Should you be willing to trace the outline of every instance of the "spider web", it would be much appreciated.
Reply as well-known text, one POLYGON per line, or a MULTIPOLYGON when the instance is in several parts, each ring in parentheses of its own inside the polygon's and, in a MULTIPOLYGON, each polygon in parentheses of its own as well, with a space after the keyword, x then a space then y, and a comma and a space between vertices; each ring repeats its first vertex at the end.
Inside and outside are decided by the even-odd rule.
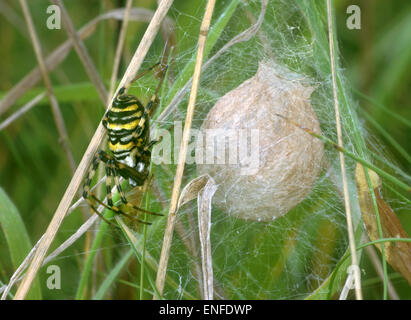
MULTIPOLYGON (((213 206, 212 212, 211 241, 214 278, 215 299, 305 299, 322 285, 335 269, 343 254, 347 251, 348 243, 338 153, 335 149, 324 145, 324 161, 312 165, 322 169, 309 195, 285 215, 271 222, 262 222, 238 219, 228 214, 235 208, 213 206)), ((203 65, 215 55, 219 55, 202 71, 192 127, 192 131, 199 130, 211 109, 221 97, 255 75, 261 61, 272 61, 307 79, 315 90, 311 96, 311 103, 319 120, 323 135, 337 142, 329 62, 319 58, 318 48, 307 18, 298 2, 281 0, 269 1, 262 23, 257 32, 251 39, 233 44, 220 55, 220 50, 245 30, 257 22, 261 13, 261 2, 257 0, 249 1, 237 1, 235 10, 221 33, 212 28, 229 13, 227 8, 235 2, 226 0, 217 3, 213 16, 209 38, 218 33, 218 39, 206 56, 203 65)), ((169 67, 169 75, 160 92, 161 104, 153 119, 152 137, 158 137, 163 132, 169 132, 170 140, 166 142, 172 146, 167 157, 171 160, 165 164, 155 157, 159 155, 154 147, 152 171, 155 177, 150 200, 150 211, 168 213, 182 130, 184 125, 190 85, 180 100, 175 98, 192 74, 197 48, 198 32, 206 1, 202 1, 195 12, 187 13, 177 5, 170 10, 169 15, 176 23, 176 44, 169 67), (162 117, 164 110, 168 110, 166 117, 162 117)), ((164 298, 169 299, 202 298, 201 256, 198 235, 196 203, 189 203, 179 211, 169 258, 164 298)), ((345 148, 355 150, 355 133, 352 128, 352 121, 372 148, 372 152, 386 158, 378 142, 369 137, 358 121, 353 110, 345 110, 341 116, 345 148)), ((146 237, 146 252, 158 262, 160 256, 166 222, 166 217, 153 219, 146 237)), ((360 224, 360 212, 357 201, 354 174, 355 162, 346 157, 350 196, 355 226, 360 224)), ((194 149, 190 149, 184 172, 183 186, 199 175, 193 156, 194 149)), ((133 85, 134 90, 141 91, 138 96, 149 98, 155 85, 152 77, 145 77, 133 85)), ((149 67, 157 62, 165 44, 158 40, 152 47, 153 53, 147 56, 142 69, 149 67)), ((265 195, 248 193, 247 200, 250 205, 259 204, 265 195)), ((107 237, 113 237, 117 248, 130 248, 123 238, 107 233, 107 237)), ((139 281, 134 274, 136 270, 128 269, 130 278, 139 281)), ((147 272, 154 280, 156 271, 147 267, 147 272)), ((356 107, 349 97, 345 97, 351 107, 356 107)), ((320 11, 325 12, 324 4, 317 4, 320 11)), ((190 145, 196 144, 195 137, 191 138, 190 145)))
MULTIPOLYGON (((215 298, 238 299, 299 299, 307 297, 328 277, 347 248, 346 224, 342 198, 339 188, 338 166, 327 169, 323 163, 317 163, 324 168, 309 196, 283 217, 271 222, 244 221, 227 215, 230 208, 224 209, 213 207, 211 237, 215 291, 215 298)), ((210 110, 219 98, 254 75, 261 60, 272 59, 297 73, 308 76, 316 90, 312 96, 312 104, 320 121, 323 134, 335 138, 334 110, 330 78, 325 78, 320 69, 321 61, 315 58, 314 45, 306 20, 299 8, 289 1, 270 1, 260 30, 251 40, 234 44, 201 73, 201 82, 192 129, 199 129, 210 110)), ((179 221, 173 241, 167 274, 179 284, 179 290, 166 285, 165 297, 172 299, 184 298, 185 290, 200 298, 201 281, 197 224, 196 205, 192 204, 182 208, 179 214, 179 221)), ((234 37, 257 21, 261 9, 259 1, 248 1, 239 5, 210 53, 209 58, 234 37)), ((187 63, 193 59, 197 40, 182 28, 177 26, 179 39, 183 44, 176 49, 175 74, 179 73, 187 63)), ((172 171, 164 165, 152 167, 157 180, 156 186, 166 194, 170 194, 173 177, 172 171)), ((159 127, 170 129, 176 134, 175 123, 184 122, 188 93, 173 113, 164 121, 158 123, 159 127)), ((160 252, 164 220, 156 222, 147 243, 149 252, 160 252)), ((186 164, 183 185, 198 175, 195 164, 186 164)), ((329 163, 339 163, 335 160, 337 153, 333 150, 325 149, 329 163)), ((203 9, 193 16, 185 16, 197 27, 203 9)), ((248 200, 251 204, 259 201, 261 194, 248 194, 248 200)), ((168 198, 157 201, 159 205, 168 208, 168 198)), ((184 13, 174 10, 172 14, 177 18, 184 13)), ((222 12, 228 1, 216 10, 222 12)))
MULTIPOLYGON (((338 151, 324 145, 325 162, 312 164, 321 168, 321 172, 308 196, 285 215, 271 222, 245 221, 229 215, 231 208, 213 206, 212 213, 211 240, 215 293, 215 299, 304 299, 312 293, 330 276, 348 247, 346 221, 340 182, 338 151)), ((332 96, 331 75, 324 72, 324 65, 329 63, 318 58, 316 42, 307 19, 297 1, 276 0, 269 2, 261 26, 251 39, 233 44, 202 71, 192 129, 199 130, 211 109, 221 97, 255 75, 260 62, 269 60, 307 78, 315 89, 311 97, 311 103, 319 120, 323 135, 336 142, 334 107, 332 96)), ((170 163, 159 163, 154 149, 152 170, 155 179, 151 191, 149 211, 168 213, 178 154, 179 140, 186 115, 188 99, 188 89, 177 104, 173 105, 167 117, 159 119, 159 115, 167 108, 185 83, 179 84, 175 91, 173 85, 188 73, 186 65, 194 64, 198 38, 198 32, 206 1, 201 1, 195 12, 186 13, 182 4, 171 7, 169 15, 176 23, 176 46, 172 53, 168 77, 160 91, 161 104, 152 121, 154 138, 162 130, 169 132, 171 137, 170 163)), ((179 212, 169 259, 164 297, 168 299, 202 298, 201 256, 198 235, 196 203, 192 202, 182 207, 179 212)), ((258 21, 261 10, 261 2, 257 0, 237 1, 234 12, 205 59, 204 64, 229 42, 258 21)), ((156 217, 147 231, 146 242, 146 255, 159 260, 167 217, 156 217)), ((130 247, 123 236, 110 229, 103 234, 112 244, 100 247, 101 252, 115 250, 115 254, 107 254, 117 262, 130 247)), ((154 77, 147 76, 132 85, 132 91, 138 90, 143 103, 148 101, 156 85, 154 77)), ((346 158, 351 200, 356 225, 360 219, 353 176, 355 163, 346 158)), ((227 8, 235 2, 227 0, 217 2, 211 26, 210 37, 219 33, 213 27, 229 13, 227 8)), ((350 128, 348 115, 355 118, 353 111, 342 117, 344 145, 347 149, 354 150, 354 133, 350 128)), ((157 39, 145 61, 142 70, 156 64, 165 44, 157 39)), ((192 161, 186 163, 183 181, 183 186, 199 175, 196 163, 192 161)), ((366 137, 373 153, 386 157, 378 141, 368 137, 366 131, 358 124, 361 134, 366 137)), ((252 205, 261 202, 262 194, 248 194, 247 201, 252 205)), ((135 266, 129 266, 126 271, 134 282, 138 282, 135 266)), ((154 280, 156 271, 147 266, 145 272, 154 280)), ((72 260, 73 253, 58 258, 72 260)), ((61 231, 72 233, 72 228, 61 231)), ((195 137, 189 143, 195 143, 195 137)), ((137 43, 129 46, 135 48, 137 43)))

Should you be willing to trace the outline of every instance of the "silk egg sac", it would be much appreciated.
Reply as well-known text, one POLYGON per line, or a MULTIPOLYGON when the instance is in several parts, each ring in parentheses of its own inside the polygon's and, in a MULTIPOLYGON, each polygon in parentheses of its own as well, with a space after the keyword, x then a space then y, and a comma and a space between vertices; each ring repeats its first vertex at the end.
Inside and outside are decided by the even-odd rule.
POLYGON ((197 161, 197 175, 208 174, 219 184, 212 204, 230 215, 244 220, 271 221, 284 215, 301 202, 309 195, 320 172, 324 152, 322 142, 295 125, 287 119, 321 134, 319 122, 310 101, 314 88, 308 84, 307 78, 269 61, 260 62, 256 74, 220 98, 207 115, 201 128, 202 161, 197 161))

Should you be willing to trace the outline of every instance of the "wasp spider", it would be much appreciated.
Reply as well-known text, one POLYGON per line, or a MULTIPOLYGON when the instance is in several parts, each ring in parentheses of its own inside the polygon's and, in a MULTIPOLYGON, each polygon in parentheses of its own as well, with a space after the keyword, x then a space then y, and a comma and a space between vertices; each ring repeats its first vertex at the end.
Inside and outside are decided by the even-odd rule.
POLYGON ((95 203, 96 202, 111 210, 115 213, 123 215, 142 223, 150 224, 128 214, 113 204, 112 195, 111 191, 114 183, 119 193, 121 202, 129 209, 125 211, 135 210, 156 215, 162 215, 156 213, 150 212, 140 208, 132 204, 127 200, 120 183, 120 177, 127 179, 132 186, 144 186, 148 181, 151 156, 151 149, 160 140, 150 140, 150 116, 159 104, 158 93, 162 85, 166 73, 167 65, 160 62, 154 65, 150 68, 139 74, 131 81, 119 90, 113 101, 112 105, 106 113, 102 121, 103 126, 106 128, 108 135, 108 145, 109 153, 103 150, 99 150, 94 158, 83 188, 83 196, 91 208, 95 212, 108 223, 110 223, 97 211, 95 203), (135 95, 126 94, 132 83, 151 71, 156 71, 160 76, 160 80, 154 93, 149 102, 144 106, 135 95), (106 180, 107 204, 97 198, 90 190, 91 181, 101 161, 105 164, 106 180))

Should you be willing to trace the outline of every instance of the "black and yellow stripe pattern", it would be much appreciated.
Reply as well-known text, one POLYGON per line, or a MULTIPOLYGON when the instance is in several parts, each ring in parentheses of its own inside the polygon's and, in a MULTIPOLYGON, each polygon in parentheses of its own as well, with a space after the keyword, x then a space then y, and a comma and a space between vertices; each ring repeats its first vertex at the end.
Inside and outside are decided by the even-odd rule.
POLYGON ((145 108, 135 96, 127 95, 118 95, 114 101, 112 106, 104 118, 103 123, 108 132, 108 147, 109 149, 117 160, 122 160, 128 157, 135 148, 140 148, 147 144, 149 139, 146 121, 145 117, 146 115, 145 108))
POLYGON ((94 158, 83 188, 83 197, 87 202, 93 211, 109 223, 98 211, 96 207, 97 203, 111 210, 116 213, 129 217, 141 223, 150 223, 138 219, 121 210, 120 207, 114 206, 111 191, 115 185, 119 193, 121 202, 130 210, 140 211, 156 215, 160 215, 139 208, 128 202, 122 190, 119 177, 122 177, 130 182, 134 186, 145 186, 148 180, 151 157, 151 149, 159 140, 150 141, 150 117, 152 112, 158 104, 157 94, 163 82, 167 65, 158 63, 135 77, 132 81, 120 89, 115 98, 111 107, 104 116, 102 123, 108 133, 108 148, 110 152, 99 150, 94 158), (161 79, 151 99, 145 107, 135 96, 126 94, 127 90, 133 82, 157 67, 160 69, 161 79), (107 204, 97 198, 91 191, 90 187, 94 176, 98 166, 102 161, 105 165, 106 173, 106 182, 107 204))

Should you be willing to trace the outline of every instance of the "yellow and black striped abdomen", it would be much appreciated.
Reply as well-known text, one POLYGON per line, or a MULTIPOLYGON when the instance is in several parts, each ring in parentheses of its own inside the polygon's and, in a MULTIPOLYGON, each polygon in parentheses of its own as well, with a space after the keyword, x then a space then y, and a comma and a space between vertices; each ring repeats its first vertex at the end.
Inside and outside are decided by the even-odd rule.
POLYGON ((103 124, 108 131, 108 145, 111 152, 117 160, 122 160, 129 156, 131 151, 144 143, 144 123, 142 125, 140 121, 144 113, 144 108, 140 102, 133 96, 123 95, 115 99, 112 106, 108 111, 103 121, 103 124), (141 129, 137 129, 142 126, 143 126, 141 129))

